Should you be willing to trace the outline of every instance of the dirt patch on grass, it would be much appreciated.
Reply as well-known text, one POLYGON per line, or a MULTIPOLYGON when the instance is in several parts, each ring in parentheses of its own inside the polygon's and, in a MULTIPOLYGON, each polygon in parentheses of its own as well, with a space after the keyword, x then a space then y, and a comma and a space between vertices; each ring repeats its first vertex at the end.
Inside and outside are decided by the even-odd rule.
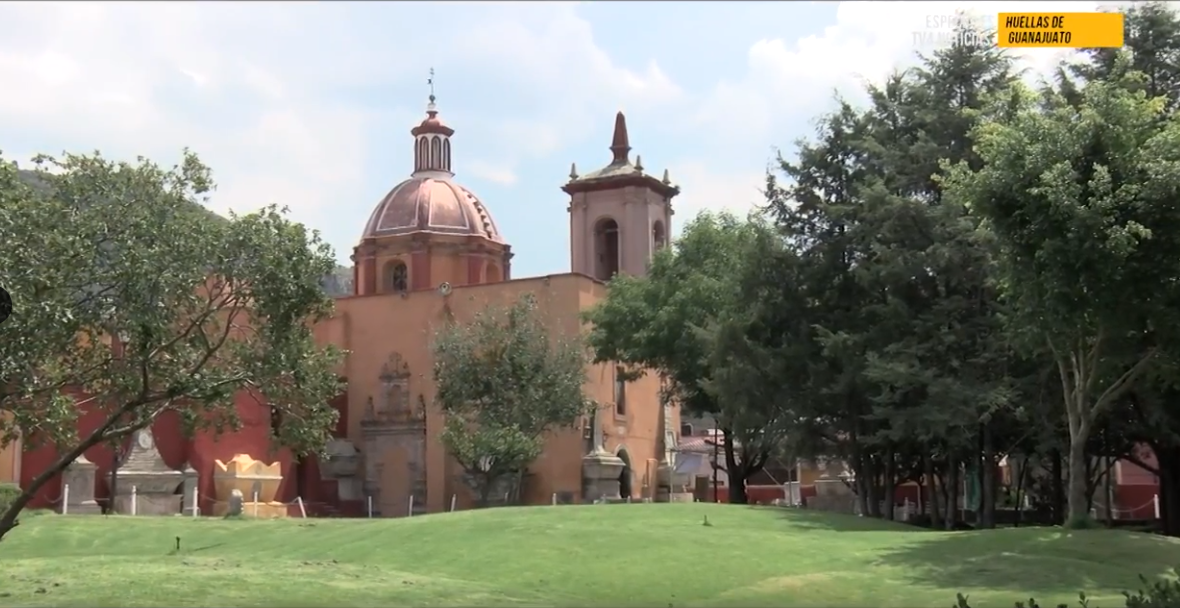
POLYGON ((759 595, 771 595, 785 591, 798 589, 813 585, 825 583, 833 579, 832 574, 821 572, 817 573, 811 573, 781 576, 761 580, 751 585, 729 590, 721 594, 724 597, 759 595))

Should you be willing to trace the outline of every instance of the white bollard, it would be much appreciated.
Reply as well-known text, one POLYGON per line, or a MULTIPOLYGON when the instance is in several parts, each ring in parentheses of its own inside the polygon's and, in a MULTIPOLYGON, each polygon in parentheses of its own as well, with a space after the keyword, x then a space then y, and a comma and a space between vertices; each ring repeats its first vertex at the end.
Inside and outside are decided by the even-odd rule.
POLYGON ((632 502, 632 498, 631 496, 627 496, 626 499, 626 503, 629 504, 632 502))
POLYGON ((456 503, 457 495, 453 493, 450 502, 450 512, 454 512, 456 508, 456 503))
POLYGON ((1153 495, 1153 500, 1154 516, 1157 520, 1161 518, 1160 508, 1160 504, 1159 495, 1153 495))
POLYGON ((63 484, 62 503, 61 514, 64 515, 68 514, 69 494, 69 484, 63 484))
POLYGON ((191 508, 192 512, 192 517, 198 517, 200 513, 199 502, 199 490, 194 486, 193 492, 193 496, 191 508))
POLYGON ((130 515, 137 515, 137 486, 132 486, 131 490, 130 511, 130 515))
POLYGON ((302 518, 307 518, 307 515, 304 503, 301 497, 299 495, 296 499, 302 518))
POLYGON ((367 497, 367 516, 372 519, 373 516, 373 506, 372 497, 371 495, 367 497))
POLYGON ((413 511, 414 499, 413 495, 411 494, 408 499, 407 510, 407 515, 408 517, 413 515, 413 511))
POLYGON ((551 503, 555 507, 558 503, 557 496, 557 492, 552 494, 551 503))
POLYGON ((259 514, 258 511, 258 502, 259 496, 257 490, 253 494, 253 517, 257 518, 259 514))

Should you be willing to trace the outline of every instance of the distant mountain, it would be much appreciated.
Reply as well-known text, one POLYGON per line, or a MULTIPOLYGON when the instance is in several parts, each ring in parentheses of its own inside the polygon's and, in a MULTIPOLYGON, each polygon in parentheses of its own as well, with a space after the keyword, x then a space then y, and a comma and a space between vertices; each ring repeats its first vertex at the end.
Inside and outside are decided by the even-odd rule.
MULTIPOLYGON (((353 294, 353 269, 338 264, 334 271, 323 279, 321 284, 328 295, 335 297, 353 294)), ((51 187, 36 171, 18 169, 18 177, 33 189, 46 194, 50 191, 51 187)), ((204 206, 196 203, 194 207, 198 208, 200 212, 211 220, 225 222, 227 219, 204 206)))
POLYGON ((331 296, 335 297, 353 295, 354 291, 353 278, 353 269, 342 265, 337 265, 335 271, 330 275, 326 277, 322 283, 324 290, 331 296))

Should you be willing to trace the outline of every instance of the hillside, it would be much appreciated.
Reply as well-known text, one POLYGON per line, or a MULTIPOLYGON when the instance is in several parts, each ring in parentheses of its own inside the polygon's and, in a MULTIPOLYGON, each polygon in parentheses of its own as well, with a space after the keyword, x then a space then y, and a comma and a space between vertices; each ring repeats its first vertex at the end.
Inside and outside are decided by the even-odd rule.
POLYGON ((972 607, 1010 608, 1015 600, 1035 596, 1042 605, 1075 602, 1078 590, 1085 590, 1098 608, 1122 607, 1121 589, 1138 587, 1137 573, 1157 575, 1169 564, 1180 564, 1180 544, 1173 539, 1109 530, 1065 532, 1058 529, 1030 528, 972 532, 933 532, 861 518, 782 509, 702 504, 635 504, 491 509, 399 519, 253 521, 181 517, 32 516, 0 544, 0 569, 4 574, 0 605, 49 606, 360 606, 706 606, 951 606, 957 590, 970 595, 972 607))

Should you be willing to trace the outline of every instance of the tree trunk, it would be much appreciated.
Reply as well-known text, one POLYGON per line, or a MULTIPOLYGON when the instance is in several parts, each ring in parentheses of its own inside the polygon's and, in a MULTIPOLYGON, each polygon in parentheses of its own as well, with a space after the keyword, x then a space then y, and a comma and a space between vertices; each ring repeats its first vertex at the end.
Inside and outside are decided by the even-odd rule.
POLYGON ((1065 504, 1066 506, 1064 483, 1063 466, 1061 453, 1058 448, 1054 448, 1051 453, 1051 470, 1052 510, 1054 523, 1057 525, 1063 525, 1065 521, 1065 504))
POLYGON ((1173 447, 1159 448, 1153 446, 1153 450, 1156 454, 1158 471, 1161 532, 1167 536, 1180 537, 1180 447, 1173 447))
POLYGON ((960 470, 960 465, 955 459, 948 459, 947 486, 947 511, 945 521, 945 530, 954 530, 957 526, 959 519, 959 513, 961 504, 960 499, 960 489, 962 477, 960 470))
POLYGON ((866 502, 868 509, 865 515, 876 518, 881 518, 881 502, 879 478, 880 473, 878 464, 873 457, 870 455, 863 458, 865 465, 865 477, 866 502))
POLYGON ((748 504, 748 498, 746 486, 747 473, 739 463, 735 451, 735 441, 731 432, 722 428, 724 453, 726 464, 726 471, 728 479, 728 496, 730 504, 748 504))
POLYGON ((929 504, 931 523, 931 529, 937 529, 941 527, 941 511, 940 490, 937 476, 934 469, 932 456, 924 455, 923 460, 924 475, 926 476, 927 482, 929 488, 927 492, 927 500, 929 504))
POLYGON ((893 449, 890 448, 885 451, 885 459, 883 475, 884 486, 883 490, 884 508, 884 518, 890 521, 895 521, 895 505, 896 485, 897 481, 896 476, 896 461, 893 449))
POLYGON ((1083 526, 1085 521, 1089 519, 1088 504, 1088 495, 1087 456, 1085 446, 1086 436, 1089 430, 1083 425, 1079 425, 1079 430, 1071 433, 1068 465, 1067 510, 1066 527, 1083 526))
POLYGON ((981 529, 990 529, 995 527, 995 512, 997 476, 996 474, 997 464, 992 443, 992 437, 990 425, 985 423, 981 425, 981 463, 979 471, 980 495, 980 504, 976 519, 977 527, 981 529))
POLYGON ((1114 506, 1113 467, 1116 461, 1108 457, 1105 460, 1104 499, 1105 507, 1104 511, 1106 522, 1108 526, 1113 526, 1114 520, 1114 506))
POLYGON ((1015 496, 1015 501, 1014 526, 1019 527, 1021 521, 1024 508, 1025 496, 1025 483, 1029 476, 1028 472, 1030 456, 1023 455, 1021 461, 1020 470, 1017 481, 1015 496))

